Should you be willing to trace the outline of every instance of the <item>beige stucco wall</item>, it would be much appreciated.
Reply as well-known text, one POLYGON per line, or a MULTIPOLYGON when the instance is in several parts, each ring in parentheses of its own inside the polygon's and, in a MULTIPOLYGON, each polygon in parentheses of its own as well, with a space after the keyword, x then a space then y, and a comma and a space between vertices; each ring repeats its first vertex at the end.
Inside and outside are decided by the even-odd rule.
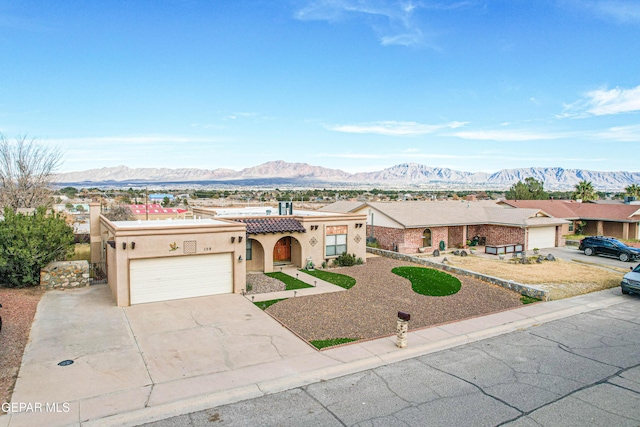
POLYGON ((305 267, 308 257, 316 265, 320 266, 323 261, 333 259, 338 256, 327 257, 325 253, 326 241, 326 228, 332 226, 347 226, 347 252, 365 260, 366 256, 366 215, 351 215, 338 214, 330 216, 294 216, 304 227, 307 232, 283 233, 252 234, 248 237, 259 242, 262 249, 263 258, 257 260, 255 254, 256 245, 254 245, 254 258, 250 265, 251 270, 269 272, 274 271, 273 260, 273 253, 275 245, 281 238, 289 236, 292 238, 291 253, 291 263, 298 267, 305 267), (356 224, 363 224, 358 228, 356 224), (258 265, 261 260, 262 266, 258 265))
POLYGON ((115 240, 115 249, 107 244, 108 282, 118 306, 130 306, 129 277, 129 261, 136 259, 169 257, 225 253, 231 253, 233 260, 233 290, 236 294, 246 287, 246 265, 244 261, 246 248, 244 239, 246 231, 245 224, 227 222, 223 225, 191 224, 181 226, 177 220, 171 227, 145 227, 142 221, 140 228, 119 228, 103 216, 100 217, 101 236, 103 241, 111 239, 115 240), (196 251, 191 254, 185 253, 184 241, 196 241, 196 251), (172 246, 177 246, 177 250, 172 250, 172 246), (233 244, 231 237, 235 237, 233 244), (241 243, 238 237, 243 238, 241 243), (241 256, 243 261, 238 261, 241 256), (126 248, 122 247, 126 242, 126 248))
MULTIPOLYGON (((273 253, 276 242, 282 238, 288 236, 292 237, 291 262, 298 267, 304 267, 309 257, 315 265, 321 265, 323 261, 330 261, 338 256, 327 257, 325 253, 326 241, 326 228, 332 226, 347 226, 347 252, 366 261, 366 213, 340 214, 312 213, 307 215, 299 215, 287 216, 298 220, 307 232, 250 234, 247 237, 258 241, 261 247, 261 251, 258 255, 254 244, 254 257, 247 265, 247 270, 270 272, 274 271, 273 260, 273 253)), ((205 208, 194 208, 194 215, 203 218, 216 218, 213 210, 205 208)), ((261 218, 274 218, 274 215, 261 218)), ((273 208, 276 213, 277 208, 273 208)))

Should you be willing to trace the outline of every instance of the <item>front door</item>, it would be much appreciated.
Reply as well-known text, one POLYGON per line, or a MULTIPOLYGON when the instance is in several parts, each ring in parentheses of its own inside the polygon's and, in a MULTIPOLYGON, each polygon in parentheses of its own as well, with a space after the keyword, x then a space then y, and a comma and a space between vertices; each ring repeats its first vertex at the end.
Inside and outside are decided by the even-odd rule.
POLYGON ((291 258, 291 237, 284 237, 277 242, 274 248, 274 254, 273 258, 274 262, 290 262, 291 258))

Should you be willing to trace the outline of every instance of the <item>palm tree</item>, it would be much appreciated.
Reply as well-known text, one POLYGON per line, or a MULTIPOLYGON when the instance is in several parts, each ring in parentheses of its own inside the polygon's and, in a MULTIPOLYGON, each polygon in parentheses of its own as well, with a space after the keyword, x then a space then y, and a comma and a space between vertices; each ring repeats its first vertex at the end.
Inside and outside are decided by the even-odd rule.
POLYGON ((637 199, 640 198, 640 185, 636 184, 632 184, 626 187, 625 188, 625 193, 626 195, 636 197, 637 199))
POLYGON ((586 201, 593 200, 597 200, 598 196, 591 182, 585 180, 581 180, 578 184, 575 185, 575 190, 573 194, 573 199, 586 201))

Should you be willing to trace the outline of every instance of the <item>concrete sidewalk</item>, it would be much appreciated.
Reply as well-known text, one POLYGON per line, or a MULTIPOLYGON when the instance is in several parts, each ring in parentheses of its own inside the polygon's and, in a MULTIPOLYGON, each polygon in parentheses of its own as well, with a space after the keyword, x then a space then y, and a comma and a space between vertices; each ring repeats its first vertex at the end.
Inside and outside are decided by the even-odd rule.
MULTIPOLYGON (((57 305, 47 306, 48 293, 34 323, 35 334, 27 349, 12 402, 56 402, 69 404, 69 411, 54 413, 17 413, 0 417, 0 427, 31 425, 76 425, 97 426, 136 425, 244 400, 354 373, 558 319, 614 305, 624 301, 617 288, 568 299, 535 304, 503 312, 410 332, 408 349, 397 349, 394 337, 375 339, 319 352, 309 346, 241 296, 229 295, 171 302, 171 324, 153 324, 152 320, 168 309, 166 305, 147 304, 123 309, 96 302, 93 311, 104 311, 112 321, 100 320, 111 332, 113 340, 88 340, 98 349, 83 347, 84 333, 83 322, 74 325, 77 337, 67 344, 80 346, 90 359, 75 372, 57 367, 53 362, 61 358, 38 344, 46 341, 37 331, 44 319, 53 315, 44 311, 57 305), (39 355, 49 360, 44 366, 37 361, 39 355), (219 324, 224 317, 230 320, 228 325, 219 324), (223 310, 222 317, 215 317, 218 310, 223 310), (168 328, 174 330, 165 332, 157 329, 168 328), (215 331, 221 330, 221 338, 215 331)), ((64 323, 65 312, 57 314, 64 323)))

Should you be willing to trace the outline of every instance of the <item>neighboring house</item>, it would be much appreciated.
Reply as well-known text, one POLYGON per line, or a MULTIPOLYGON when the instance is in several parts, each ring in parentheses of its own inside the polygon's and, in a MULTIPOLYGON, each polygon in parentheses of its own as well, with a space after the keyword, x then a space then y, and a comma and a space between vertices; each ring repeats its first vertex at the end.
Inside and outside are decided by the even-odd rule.
POLYGON ((146 220, 183 219, 187 219, 191 214, 188 210, 177 208, 166 208, 158 204, 132 204, 134 205, 126 205, 131 211, 135 219, 146 220))
POLYGON ((562 234, 574 234, 582 221, 585 224, 581 232, 586 235, 602 235, 624 239, 640 239, 640 206, 636 204, 614 203, 584 203, 568 200, 503 200, 501 204, 515 208, 534 208, 543 210, 556 218, 562 218, 569 221, 563 228, 562 234))
POLYGON ((260 211, 226 210, 218 212, 208 209, 199 209, 194 219, 111 221, 101 215, 99 203, 92 203, 90 207, 91 237, 91 263, 104 263, 109 285, 118 306, 227 293, 241 293, 246 287, 246 271, 251 270, 269 272, 283 265, 303 267, 310 261, 317 265, 334 258, 344 251, 354 254, 364 260, 366 256, 365 237, 365 215, 289 211, 280 216, 278 208, 264 208, 260 211))
POLYGON ((491 201, 434 201, 432 202, 373 202, 369 203, 351 202, 337 202, 319 210, 324 211, 347 212, 367 214, 367 236, 375 238, 382 249, 392 250, 405 253, 430 252, 440 247, 441 243, 446 247, 464 247, 468 241, 478 236, 483 243, 491 246, 522 244, 525 250, 563 245, 561 228, 566 221, 552 217, 540 209, 510 209, 502 207, 491 201))

